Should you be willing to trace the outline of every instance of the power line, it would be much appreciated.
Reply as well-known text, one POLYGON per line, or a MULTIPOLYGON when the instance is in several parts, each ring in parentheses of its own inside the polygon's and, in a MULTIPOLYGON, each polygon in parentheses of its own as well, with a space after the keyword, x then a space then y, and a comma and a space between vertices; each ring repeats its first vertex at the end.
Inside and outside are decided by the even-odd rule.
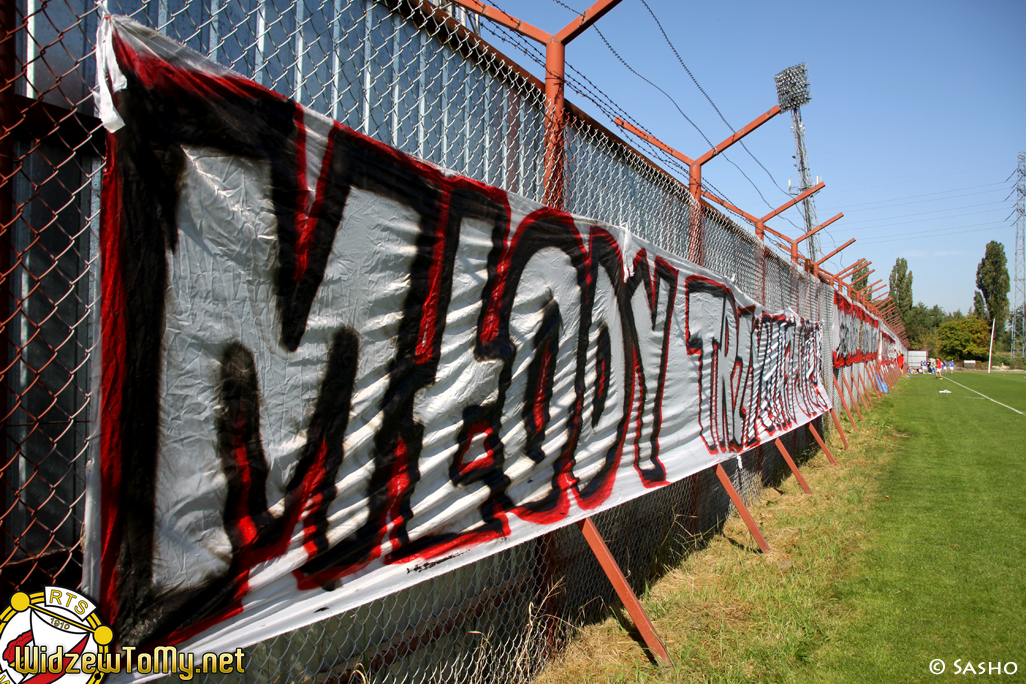
POLYGON ((906 177, 902 183, 888 182, 862 186, 853 186, 831 191, 835 194, 852 192, 880 187, 892 187, 906 185, 912 181, 923 180, 952 176, 953 175, 964 176, 968 172, 976 171, 1001 167, 1004 168, 1004 164, 998 165, 989 165, 940 174, 925 176, 918 176, 906 177))
POLYGON ((971 224, 968 226, 961 226, 951 230, 939 231, 933 230, 921 231, 913 233, 901 233, 902 237, 894 237, 872 238, 861 240, 859 244, 879 244, 891 242, 910 240, 921 240, 934 237, 941 237, 951 235, 981 232, 1003 228, 1008 228, 1006 221, 993 224, 971 224), (968 230, 963 230, 963 228, 971 228, 968 230))
MULTIPOLYGON (((928 214, 934 214, 971 208, 998 205, 1007 206, 1006 201, 1002 201, 962 206, 945 209, 893 216, 877 219, 868 219, 846 222, 846 226, 863 223, 875 223, 883 225, 900 225, 904 223, 920 222, 918 220, 899 223, 892 223, 893 219, 903 218, 928 214)), ((942 216, 924 219, 922 221, 930 221, 941 220, 954 217, 952 216, 942 216)), ((991 209, 976 213, 982 213, 988 211, 995 211, 998 209, 991 209)), ((971 215, 974 213, 956 215, 954 216, 971 215)), ((867 229, 874 226, 867 226, 859 229, 867 229)))
MULTIPOLYGON (((682 116, 701 136, 710 147, 716 146, 699 126, 686 114, 674 98, 662 88, 632 67, 619 52, 615 50, 600 29, 595 26, 594 31, 620 63, 634 75, 656 89, 668 99, 682 116)), ((677 58, 694 83, 710 103, 731 131, 735 132, 711 99, 700 86, 682 59, 663 29, 661 23, 647 4, 645 6, 653 17, 677 58)), ((766 198, 757 184, 729 157, 724 153, 720 155, 738 171, 746 179, 766 205, 771 209, 776 208, 766 198)), ((741 145, 766 172, 777 188, 786 194, 769 172, 742 142, 741 145)), ((581 16, 583 14, 561 0, 553 0, 553 2, 581 16)), ((791 220, 785 217, 781 218, 797 228, 791 220)))
MULTIPOLYGON (((947 194, 953 190, 946 190, 904 197, 890 198, 868 202, 844 205, 844 209, 848 209, 892 202, 901 202, 901 204, 916 204, 956 198, 973 196, 983 194, 990 192, 997 192, 1007 187, 1004 183, 993 183, 976 186, 963 187, 956 190, 966 190, 993 186, 999 185, 1004 187, 972 193, 967 193, 956 195, 947 194), (925 200, 917 202, 904 202, 903 200, 934 196, 932 195, 949 195, 945 198, 925 200)), ((875 207, 880 209, 891 208, 889 207, 875 207)))
MULTIPOLYGON (((639 128, 645 127, 635 119, 621 106, 569 62, 565 62, 567 70, 565 81, 573 90, 592 103, 609 118, 613 119, 618 116, 634 124, 639 128)), ((519 34, 499 25, 495 26, 489 25, 489 32, 508 44, 512 45, 545 70, 546 65, 540 49, 533 43, 526 40, 519 34)), ((641 143, 651 155, 665 165, 675 170, 686 180, 689 170, 681 162, 661 149, 642 139, 641 143)), ((689 121, 704 138, 709 141, 704 132, 693 123, 670 95, 630 67, 609 44, 602 35, 603 40, 612 53, 634 74, 660 90, 678 109, 685 119, 689 121)), ((728 195, 705 179, 704 184, 726 200, 731 201, 728 195)), ((751 179, 745 176, 761 196, 761 192, 751 179)), ((558 0, 554 1, 572 11, 576 11, 558 0)), ((497 3, 493 3, 499 10, 504 11, 497 3)), ((723 155, 725 159, 736 167, 730 159, 723 155)), ((780 217, 793 225, 789 218, 780 217)))
MULTIPOLYGON (((734 133, 737 131, 727 120, 716 104, 699 83, 694 75, 683 60, 678 51, 666 32, 661 22, 652 9, 645 0, 640 0, 643 5, 652 17, 666 42, 682 67, 696 87, 709 103, 726 126, 734 133)), ((742 140, 738 142, 741 146, 758 165, 762 168, 773 183, 783 194, 789 194, 780 185, 766 167, 762 163, 747 147, 742 140)))

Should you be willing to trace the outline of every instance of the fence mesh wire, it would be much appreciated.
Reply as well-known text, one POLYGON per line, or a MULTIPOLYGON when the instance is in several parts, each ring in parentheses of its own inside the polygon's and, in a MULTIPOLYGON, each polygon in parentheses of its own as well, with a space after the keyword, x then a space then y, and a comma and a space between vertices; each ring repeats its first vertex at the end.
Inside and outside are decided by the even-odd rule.
MULTIPOLYGON (((90 91, 95 81, 93 45, 101 9, 90 0, 4 2, 0 57, 4 75, 0 159, 3 165, 2 247, 3 403, 1 593, 50 584, 81 586, 85 467, 95 440, 99 176, 104 141, 90 91)), ((540 82, 471 33, 418 0, 109 0, 106 11, 128 15, 289 97, 403 151, 540 202, 544 200, 546 109, 540 82)), ((348 612, 250 647, 246 674, 227 677, 270 682, 429 682, 528 681, 582 624, 601 617, 615 600, 612 588, 577 529, 571 526, 348 612)), ((566 121, 565 210, 625 227, 675 254, 686 255, 690 202, 687 187, 648 158, 672 168, 674 162, 652 148, 644 155, 571 106, 566 121)), ((596 516, 597 525, 633 587, 639 591, 669 563, 683 556, 729 515, 731 504, 710 470, 596 516)), ((833 289, 786 263, 721 213, 705 211, 704 264, 771 309, 789 308, 824 323, 823 377, 832 393, 833 289)), ((786 466, 771 444, 724 464, 746 500, 781 478, 786 466)), ((813 445, 803 427, 783 439, 799 459, 813 445)))

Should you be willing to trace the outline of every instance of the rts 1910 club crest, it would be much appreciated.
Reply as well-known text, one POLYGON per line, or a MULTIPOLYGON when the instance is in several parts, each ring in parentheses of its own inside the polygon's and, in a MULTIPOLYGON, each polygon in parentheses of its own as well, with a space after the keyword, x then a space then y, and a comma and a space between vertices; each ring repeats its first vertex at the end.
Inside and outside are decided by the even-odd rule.
POLYGON ((31 594, 20 592, 13 595, 9 605, 0 616, 0 684, 51 684, 58 681, 62 684, 97 684, 109 670, 110 646, 113 639, 113 631, 99 620, 94 603, 79 593, 59 587, 47 586, 44 591, 31 594))

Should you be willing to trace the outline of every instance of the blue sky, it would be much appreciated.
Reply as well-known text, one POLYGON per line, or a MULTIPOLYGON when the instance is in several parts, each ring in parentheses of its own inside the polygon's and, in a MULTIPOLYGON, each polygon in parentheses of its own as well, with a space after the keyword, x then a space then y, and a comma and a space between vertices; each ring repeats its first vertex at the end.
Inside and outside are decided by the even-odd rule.
MULTIPOLYGON (((828 186, 816 196, 820 222, 843 210, 845 217, 824 231, 823 247, 826 251, 854 236, 859 240, 831 265, 842 267, 863 256, 873 261, 877 277, 887 277, 897 257, 905 257, 914 275, 914 298, 950 311, 971 309, 976 269, 989 239, 1004 242, 1011 272, 1014 258, 1014 196, 1009 197, 1018 153, 1026 150, 1026 2, 825 2, 796 5, 762 2, 647 0, 687 66, 731 126, 739 128, 777 103, 773 75, 786 67, 807 61, 812 101, 802 109, 811 168, 828 186)), ((731 131, 689 78, 640 0, 624 0, 595 26, 629 65, 668 92, 698 128, 717 144, 731 131)), ((567 61, 654 134, 693 158, 710 147, 663 94, 626 70, 593 28, 567 46, 567 61)), ((738 146, 704 166, 703 176, 744 210, 760 215, 789 198, 751 156, 738 146)), ((785 190, 790 177, 798 184, 790 117, 782 114, 745 139, 746 146, 785 190)), ((553 0, 499 0, 493 4, 553 34, 575 16, 553 0)), ((512 45, 487 32, 484 37, 542 78, 543 72, 512 45)), ((802 217, 794 210, 768 224, 795 236, 802 217)), ((613 129, 608 117, 570 90, 567 97, 613 129)), ((566 2, 580 11, 590 0, 566 2)))

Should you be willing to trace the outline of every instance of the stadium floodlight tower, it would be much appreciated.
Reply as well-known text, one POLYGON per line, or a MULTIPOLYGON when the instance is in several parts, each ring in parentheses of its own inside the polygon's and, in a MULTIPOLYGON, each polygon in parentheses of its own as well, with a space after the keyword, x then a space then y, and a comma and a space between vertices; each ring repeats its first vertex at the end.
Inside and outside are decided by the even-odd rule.
MULTIPOLYGON (((799 171, 800 185, 796 191, 800 194, 814 186, 808 161, 805 140, 805 131, 800 112, 800 108, 811 100, 806 62, 783 70, 774 76, 780 110, 790 111, 792 116, 792 128, 796 146, 795 165, 799 171)), ((805 227, 807 232, 812 230, 817 224, 815 200, 810 196, 803 200, 805 227)), ((809 241, 810 260, 816 261, 819 253, 819 236, 813 235, 809 241)))

